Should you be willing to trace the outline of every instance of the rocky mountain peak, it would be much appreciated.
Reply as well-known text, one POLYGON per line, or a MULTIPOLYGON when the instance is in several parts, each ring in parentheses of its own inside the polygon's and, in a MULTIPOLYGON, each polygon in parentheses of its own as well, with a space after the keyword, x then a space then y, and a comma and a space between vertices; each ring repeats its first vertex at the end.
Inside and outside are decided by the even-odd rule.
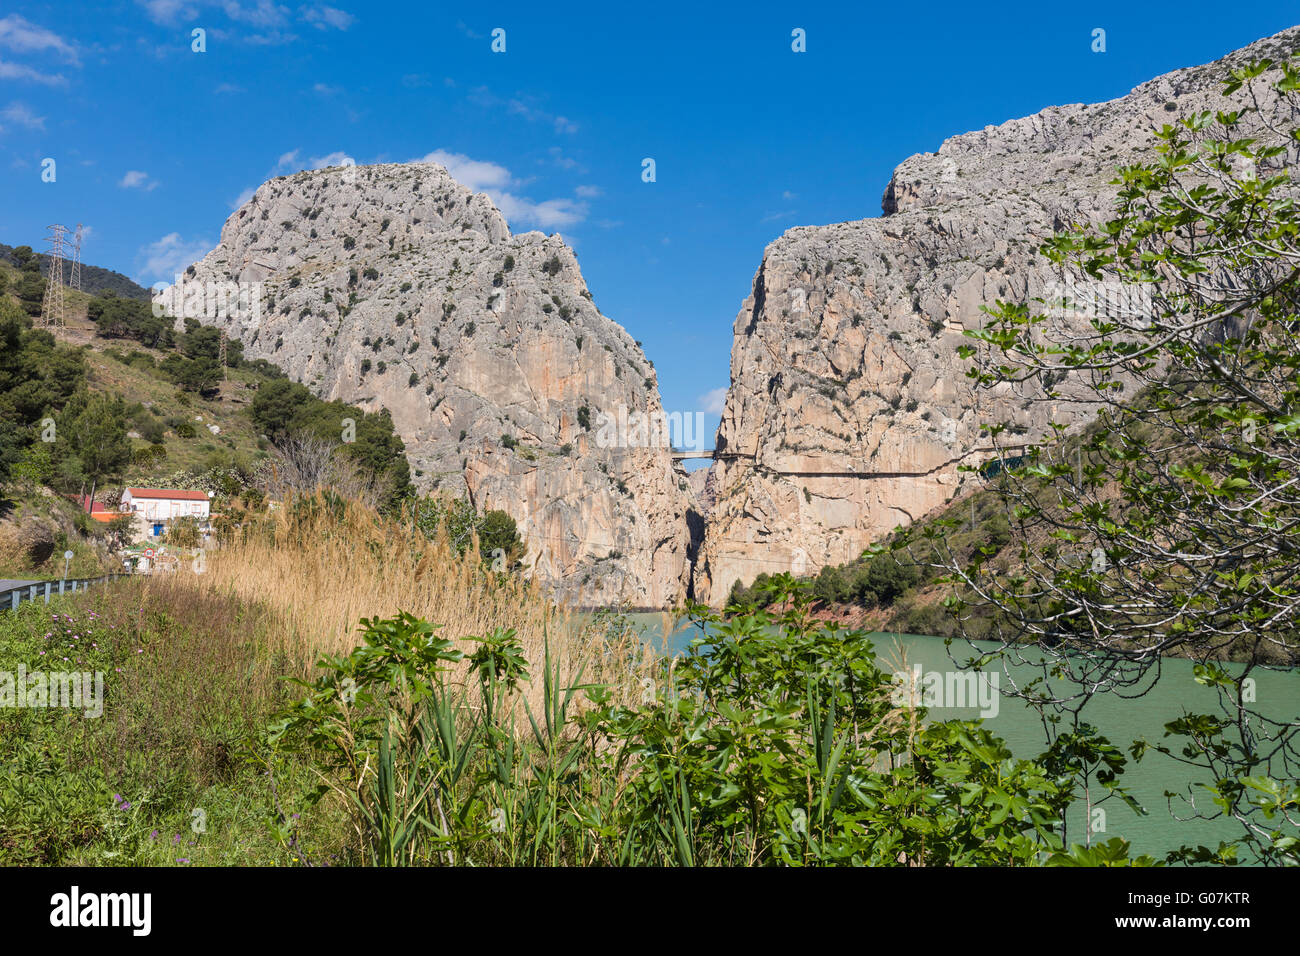
POLYGON ((223 327, 244 342, 246 357, 270 359, 322 397, 389 411, 406 445, 417 487, 424 493, 439 488, 470 496, 480 509, 501 508, 517 519, 538 578, 560 596, 582 605, 627 601, 636 606, 659 607, 682 598, 688 577, 685 481, 664 447, 599 447, 595 426, 602 414, 663 412, 653 366, 625 330, 597 310, 571 249, 557 236, 531 232, 513 235, 491 199, 459 185, 440 164, 417 163, 331 168, 271 179, 225 222, 219 245, 163 296, 171 312, 223 327), (256 290, 257 309, 189 309, 188 290, 233 282, 256 290))

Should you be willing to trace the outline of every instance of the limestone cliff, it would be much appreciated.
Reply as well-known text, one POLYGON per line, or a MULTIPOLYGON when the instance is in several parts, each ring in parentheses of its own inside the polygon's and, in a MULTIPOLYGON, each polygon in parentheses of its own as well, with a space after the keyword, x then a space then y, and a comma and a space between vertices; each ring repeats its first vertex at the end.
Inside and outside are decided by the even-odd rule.
MULTIPOLYGON (((1059 276, 1037 250, 1043 240, 1069 223, 1097 222, 1110 214, 1116 166, 1132 160, 1153 143, 1152 130, 1196 110, 1228 109, 1220 90, 1229 63, 1221 62, 1160 77, 1111 102, 1048 108, 1038 114, 947 139, 936 152, 910 157, 897 168, 884 194, 882 218, 790 230, 768 246, 734 326, 730 388, 717 437, 716 490, 695 572, 695 597, 718 604, 736 580, 749 583, 760 571, 806 573, 856 557, 870 542, 944 504, 970 479, 957 470, 988 455, 980 424, 1012 420, 1022 442, 1038 438, 1050 422, 1079 423, 1095 411, 1066 385, 1062 400, 1046 401, 1038 388, 974 393, 957 347, 973 342, 961 333, 984 324, 980 307, 999 298, 1019 301, 1060 295, 1059 276)), ((1230 61, 1290 56, 1300 35, 1296 27, 1231 55, 1230 61)))
POLYGON ((681 599, 688 576, 685 475, 676 470, 666 447, 625 447, 596 440, 601 413, 655 414, 662 411, 654 368, 624 329, 596 310, 572 252, 559 237, 533 232, 514 235, 488 197, 462 187, 437 163, 334 168, 281 177, 265 184, 226 222, 218 247, 191 268, 165 298, 175 316, 187 310, 202 322, 221 326, 243 341, 245 357, 270 359, 322 397, 390 411, 406 446, 417 488, 468 493, 480 509, 501 508, 516 518, 537 576, 559 596, 584 605, 629 601, 635 606, 659 607, 681 599), (233 280, 255 289, 260 308, 224 310, 190 306, 190 291, 233 280))

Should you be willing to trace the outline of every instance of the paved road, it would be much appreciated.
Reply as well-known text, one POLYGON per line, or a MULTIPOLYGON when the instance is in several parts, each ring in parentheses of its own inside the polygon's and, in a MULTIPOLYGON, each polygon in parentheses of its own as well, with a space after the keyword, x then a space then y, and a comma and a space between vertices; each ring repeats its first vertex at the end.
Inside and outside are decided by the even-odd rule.
POLYGON ((15 579, 0 579, 0 592, 24 585, 37 583, 41 583, 35 581, 15 579))

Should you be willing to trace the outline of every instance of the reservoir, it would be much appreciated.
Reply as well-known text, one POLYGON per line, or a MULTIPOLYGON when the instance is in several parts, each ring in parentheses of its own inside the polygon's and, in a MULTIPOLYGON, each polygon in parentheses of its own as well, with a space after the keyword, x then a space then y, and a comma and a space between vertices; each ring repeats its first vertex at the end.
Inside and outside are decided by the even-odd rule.
MULTIPOLYGON (((1184 765, 1171 757, 1149 751, 1138 764, 1127 751, 1130 743, 1139 737, 1179 752, 1186 737, 1164 737, 1164 725, 1186 713, 1219 714, 1217 690, 1196 683, 1191 660, 1168 658, 1162 662, 1158 681, 1145 696, 1125 699, 1112 693, 1095 696, 1081 714, 1126 755, 1127 763, 1119 781, 1147 812, 1141 816, 1116 797, 1104 802, 1104 832, 1094 834, 1093 843, 1119 836, 1131 842, 1133 856, 1144 852, 1161 860, 1166 853, 1183 845, 1217 847, 1219 841, 1237 838, 1244 829, 1233 819, 1190 820, 1189 798, 1207 815, 1216 810, 1203 784, 1209 772, 1184 765), (1166 799, 1165 791, 1177 793, 1185 799, 1166 799)), ((964 641, 954 640, 950 655, 943 638, 920 635, 873 634, 872 638, 879 667, 887 671, 953 672, 958 669, 952 660, 964 661, 974 653, 964 641)), ((1038 712, 1020 699, 1000 695, 983 724, 1006 742, 1016 757, 1033 758, 1047 747, 1038 712)), ((1277 720, 1300 721, 1300 674, 1296 671, 1255 669, 1252 675, 1256 682, 1256 708, 1277 720)), ((686 620, 665 641, 661 614, 629 614, 634 625, 643 628, 642 639, 658 649, 681 654, 703 631, 686 620)), ((979 719, 982 711, 975 700, 965 707, 930 707, 929 719, 979 719)), ((1081 799, 1070 808, 1068 843, 1083 843, 1085 806, 1081 799)), ((1033 677, 1037 668, 1012 668, 1012 676, 1033 677)), ((1092 795, 1095 802, 1102 789, 1098 786, 1092 795)))

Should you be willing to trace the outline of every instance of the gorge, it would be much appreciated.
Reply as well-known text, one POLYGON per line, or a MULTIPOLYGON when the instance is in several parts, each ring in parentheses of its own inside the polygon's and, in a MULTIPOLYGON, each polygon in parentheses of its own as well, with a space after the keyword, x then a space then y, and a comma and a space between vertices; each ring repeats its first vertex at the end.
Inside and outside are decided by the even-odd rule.
MULTIPOLYGON (((245 356, 272 360, 322 397, 388 410, 405 442, 417 489, 465 494, 480 508, 502 508, 517 520, 535 576, 559 598, 583 606, 666 607, 690 597, 717 606, 735 581, 750 582, 759 572, 804 574, 851 559, 895 527, 918 520, 971 487, 962 466, 977 464, 993 452, 981 424, 1012 421, 1012 445, 1039 441, 1053 422, 1078 426, 1095 412, 1083 387, 1048 399, 1038 385, 977 391, 966 382, 965 332, 979 327, 986 302, 1059 297, 1064 277, 1037 251, 1043 239, 1073 224, 1103 222, 1115 195, 1115 170, 1152 147, 1152 129, 1195 111, 1225 109, 1221 81, 1234 63, 1290 54, 1300 35, 1294 27, 1209 65, 1175 70, 1107 103, 1058 107, 944 140, 937 151, 904 159, 884 189, 881 217, 790 229, 767 247, 734 324, 730 380, 709 475, 687 475, 666 441, 598 440, 599 420, 664 417, 654 366, 629 334, 595 307, 573 252, 557 235, 513 234, 491 200, 460 185, 436 162, 329 168, 270 180, 228 219, 217 247, 187 271, 184 281, 261 283, 267 297, 259 320, 196 315, 243 340, 245 356)), ((1056 331, 1067 338, 1089 316, 1067 310, 1056 331)), ((164 298, 178 318, 185 310, 178 288, 164 298)))

